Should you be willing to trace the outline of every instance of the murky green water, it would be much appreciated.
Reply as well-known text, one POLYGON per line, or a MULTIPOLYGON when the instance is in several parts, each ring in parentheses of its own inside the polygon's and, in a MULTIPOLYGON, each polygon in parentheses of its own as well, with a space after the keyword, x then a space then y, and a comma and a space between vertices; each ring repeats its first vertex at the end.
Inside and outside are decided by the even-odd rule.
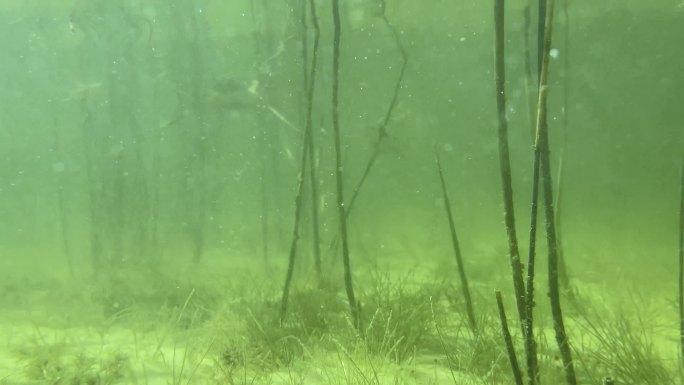
MULTIPOLYGON (((0 10, 0 384, 514 384, 493 292, 501 289, 522 373, 526 368, 522 333, 515 306, 503 210, 498 147, 494 55, 494 3, 489 1, 340 0, 339 119, 341 176, 350 263, 359 321, 355 328, 344 280, 333 114, 334 34, 331 1, 314 1, 320 35, 318 46, 310 1, 120 0, 1 1, 0 10), (469 327, 434 154, 440 155, 478 325, 476 331, 469 327), (290 257, 295 256, 288 305, 283 314, 283 287, 290 257)), ((562 286, 561 300, 579 384, 597 384, 612 376, 618 384, 674 384, 681 381, 677 284, 684 83, 684 5, 672 0, 591 3, 556 2, 550 68, 548 126, 559 243, 570 284, 562 286)), ((517 230, 523 264, 527 263, 537 90, 537 1, 516 0, 505 3, 507 121, 517 230)), ((543 225, 539 227, 535 325, 542 384, 565 383, 548 302, 547 250, 543 225)))

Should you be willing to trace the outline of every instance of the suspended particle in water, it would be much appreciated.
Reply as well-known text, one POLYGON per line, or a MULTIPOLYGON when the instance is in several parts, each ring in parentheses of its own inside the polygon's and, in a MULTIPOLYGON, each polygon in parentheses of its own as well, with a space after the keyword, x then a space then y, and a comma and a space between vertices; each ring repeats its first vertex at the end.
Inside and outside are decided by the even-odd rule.
POLYGON ((551 58, 556 59, 560 56, 560 52, 559 49, 554 48, 550 50, 549 54, 551 58))
POLYGON ((52 164, 52 168, 53 172, 57 173, 61 173, 65 171, 65 167, 64 163, 60 162, 57 162, 52 164))

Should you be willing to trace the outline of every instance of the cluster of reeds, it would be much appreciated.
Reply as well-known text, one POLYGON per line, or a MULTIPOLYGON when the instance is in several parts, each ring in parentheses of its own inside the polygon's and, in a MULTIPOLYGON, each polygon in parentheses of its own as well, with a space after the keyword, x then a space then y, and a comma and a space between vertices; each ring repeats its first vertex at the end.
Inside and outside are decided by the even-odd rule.
MULTIPOLYGON (((345 198, 344 177, 344 169, 342 155, 342 139, 339 109, 339 97, 340 47, 342 36, 339 0, 332 0, 333 42, 332 40, 333 54, 331 64, 332 80, 331 111, 335 160, 334 165, 336 205, 346 294, 353 324, 360 328, 360 305, 355 296, 352 273, 347 226, 347 221, 355 202, 378 158, 382 143, 388 135, 388 126, 397 103, 399 92, 407 64, 407 54, 399 38, 399 34, 389 21, 384 12, 385 8, 384 0, 379 2, 380 11, 377 15, 391 32, 402 59, 399 75, 394 87, 392 98, 380 124, 374 149, 365 166, 361 177, 352 192, 351 197, 347 202, 345 198)), ((284 321, 287 311, 288 299, 296 260, 306 173, 308 170, 311 188, 313 240, 313 247, 317 277, 320 286, 322 282, 321 256, 319 230, 318 195, 318 172, 316 167, 314 133, 312 120, 314 109, 314 99, 320 38, 320 28, 314 0, 308 0, 309 18, 307 18, 307 1, 302 0, 302 53, 304 74, 306 115, 297 192, 295 200, 295 213, 286 278, 281 301, 280 319, 284 321), (310 18, 314 35, 311 56, 308 50, 308 22, 310 18)))
MULTIPOLYGON (((509 328, 501 292, 496 291, 496 299, 504 342, 516 384, 522 384, 525 378, 530 385, 541 384, 538 346, 534 330, 536 244, 540 203, 545 220, 545 237, 547 245, 548 286, 551 316, 555 340, 567 385, 576 385, 578 381, 561 304, 561 286, 568 286, 568 281, 560 241, 558 199, 554 199, 547 116, 547 102, 549 95, 549 77, 555 0, 540 0, 538 4, 538 35, 536 105, 533 109, 533 154, 529 238, 527 261, 523 264, 520 254, 513 199, 513 180, 509 151, 506 106, 504 43, 504 0, 494 0, 495 52, 495 74, 499 161, 504 211, 504 218, 517 315, 523 339, 526 371, 523 375, 509 328)), ((387 127, 396 104, 401 82, 406 68, 407 56, 395 30, 384 15, 384 1, 381 1, 382 18, 394 35, 402 58, 400 75, 388 111, 379 127, 377 141, 359 182, 346 204, 345 196, 342 154, 342 138, 339 109, 339 82, 341 30, 339 0, 332 0, 333 39, 331 112, 335 162, 336 202, 345 289, 352 323, 357 330, 363 330, 360 304, 355 295, 352 277, 347 225, 348 216, 359 193, 377 160, 382 142, 388 135, 387 127)), ((295 209, 295 218, 285 285, 281 301, 280 323, 286 318, 289 295, 297 252, 305 175, 308 170, 313 198, 313 224, 315 265, 319 280, 321 276, 320 241, 318 236, 317 185, 314 133, 312 128, 313 98, 315 86, 320 33, 314 0, 310 0, 308 6, 314 33, 313 50, 309 58, 308 50, 306 12, 302 11, 306 115, 295 209)), ((467 321, 473 336, 477 337, 481 332, 474 308, 441 161, 436 153, 436 163, 464 304, 467 321)), ((684 302, 681 295, 684 284, 684 236, 680 237, 680 309, 682 352, 684 358, 684 302)), ((684 171, 682 177, 682 206, 680 230, 684 227, 684 171)), ((561 170, 556 193, 560 195, 561 170)), ((529 26, 529 6, 525 15, 529 26)), ((612 383, 612 378, 606 378, 604 383, 612 383)), ((380 309, 376 309, 375 316, 382 314, 380 309)), ((373 326, 374 315, 368 327, 373 326)), ((567 89, 564 100, 567 105, 567 89)), ((308 8, 303 1, 303 9, 308 8)))
MULTIPOLYGON (((513 207, 511 172, 508 150, 505 83, 504 46, 504 0, 495 0, 495 42, 496 90, 499 131, 499 149, 504 201, 505 223, 509 241, 509 248, 518 313, 524 340, 528 382, 532 385, 540 383, 536 344, 533 325, 534 289, 536 250, 537 216, 540 186, 544 201, 543 211, 546 219, 546 236, 548 251, 548 281, 550 304, 556 340, 568 385, 575 385, 577 381, 570 347, 565 327, 560 299, 558 259, 558 238, 556 229, 549 149, 547 117, 547 102, 549 90, 549 62, 551 46, 554 9, 554 0, 539 1, 538 56, 538 83, 536 117, 534 133, 534 151, 529 246, 527 265, 527 279, 523 281, 522 267, 518 252, 513 207)), ((517 384, 522 384, 522 378, 513 349, 508 350, 517 384)), ((509 340, 500 294, 497 294, 505 340, 509 340)))

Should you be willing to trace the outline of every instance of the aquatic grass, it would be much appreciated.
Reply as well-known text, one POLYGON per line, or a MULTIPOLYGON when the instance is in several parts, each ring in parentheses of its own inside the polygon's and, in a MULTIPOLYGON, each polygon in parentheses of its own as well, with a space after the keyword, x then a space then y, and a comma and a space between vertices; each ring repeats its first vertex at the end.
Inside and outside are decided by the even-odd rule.
POLYGON ((479 321, 480 327, 480 332, 475 336, 468 338, 463 336, 457 340, 457 352, 461 353, 455 356, 460 364, 462 371, 475 374, 489 383, 498 383, 510 381, 510 367, 506 350, 505 344, 501 336, 501 328, 498 323, 499 319, 493 314, 488 314, 480 317, 479 321))
POLYGON ((132 269, 120 269, 119 271, 111 272, 107 280, 97 284, 94 291, 93 300, 101 309, 102 314, 107 321, 118 323, 125 322, 131 314, 139 318, 143 316, 151 320, 164 321, 171 320, 177 328, 189 328, 194 321, 196 327, 211 318, 211 309, 215 309, 223 301, 224 293, 221 287, 209 282, 197 282, 193 279, 187 278, 179 279, 163 274, 155 274, 151 277, 150 273, 132 269), (197 317, 192 319, 193 314, 197 317), (192 301, 188 302, 191 296, 192 301))
POLYGON ((324 336, 348 329, 344 302, 334 290, 311 288, 305 288, 292 293, 290 300, 290 307, 287 318, 282 321, 274 311, 279 306, 268 293, 255 293, 228 307, 226 313, 245 315, 231 322, 219 322, 214 333, 223 334, 236 334, 222 343, 222 362, 231 367, 223 371, 230 372, 242 364, 268 372, 288 366, 305 357, 309 346, 319 346, 324 336))
POLYGON ((129 357, 117 351, 104 350, 97 352, 91 352, 80 346, 73 346, 71 341, 48 342, 41 336, 30 344, 23 346, 15 352, 18 361, 23 367, 26 381, 44 384, 72 384, 111 385, 133 380, 129 357))
POLYGON ((375 273, 370 278, 371 282, 364 292, 365 296, 364 309, 362 321, 364 326, 361 330, 360 338, 362 343, 368 351, 397 363, 405 362, 413 357, 418 351, 427 349, 431 344, 429 327, 432 317, 430 306, 430 296, 435 295, 441 295, 435 291, 443 292, 443 288, 433 287, 424 287, 416 289, 409 288, 407 284, 407 278, 398 279, 393 282, 387 275, 375 273))
MULTIPOLYGON (((322 383, 334 385, 388 385, 419 384, 439 384, 444 383, 436 379, 434 372, 425 373, 424 368, 414 362, 398 363, 386 360, 370 352, 362 345, 357 345, 350 348, 344 342, 333 339, 331 350, 325 360, 313 364, 322 364, 318 372, 322 383)), ((466 385, 465 381, 460 384, 466 385)))
POLYGON ((641 320, 633 318, 619 311, 612 315, 606 309, 597 314, 586 315, 578 321, 578 325, 590 338, 590 342, 583 350, 581 359, 590 377, 595 379, 607 376, 614 378, 617 383, 653 385, 673 385, 677 383, 674 373, 658 351, 652 337, 656 334, 654 329, 641 320))
POLYGON ((481 379, 475 383, 505 383, 510 380, 510 367, 507 363, 506 347, 501 337, 501 330, 498 316, 491 312, 491 306, 482 307, 477 322, 479 326, 478 333, 473 335, 466 319, 453 318, 453 314, 443 312, 442 306, 438 299, 431 298, 430 303, 432 314, 431 330, 430 339, 436 339, 437 344, 433 351, 442 355, 445 360, 444 364, 449 370, 454 384, 459 384, 465 381, 462 377, 466 374, 481 379))

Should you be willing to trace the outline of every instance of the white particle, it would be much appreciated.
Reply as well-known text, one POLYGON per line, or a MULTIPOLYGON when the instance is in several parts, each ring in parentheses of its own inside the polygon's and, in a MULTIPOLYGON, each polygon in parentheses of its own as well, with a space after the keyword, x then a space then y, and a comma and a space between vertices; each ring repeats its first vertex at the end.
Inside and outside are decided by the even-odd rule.
POLYGON ((65 167, 64 163, 60 162, 57 162, 52 165, 53 172, 58 173, 64 172, 65 171, 65 167))

